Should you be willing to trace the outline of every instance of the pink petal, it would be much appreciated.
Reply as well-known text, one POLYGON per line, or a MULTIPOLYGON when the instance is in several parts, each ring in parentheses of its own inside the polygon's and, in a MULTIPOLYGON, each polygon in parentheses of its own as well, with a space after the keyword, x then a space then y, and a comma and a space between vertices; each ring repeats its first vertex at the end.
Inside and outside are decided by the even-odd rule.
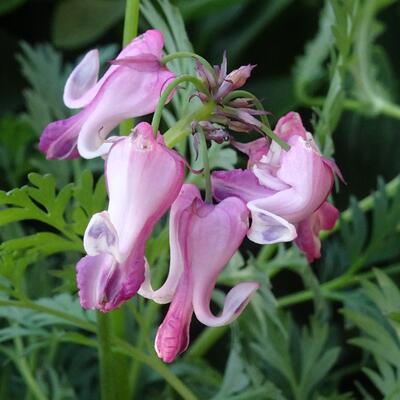
POLYGON ((255 175, 249 170, 243 170, 237 169, 230 171, 216 171, 212 173, 211 177, 213 193, 214 198, 219 201, 232 196, 238 197, 245 202, 253 201, 252 200, 269 196, 275 192, 270 190, 259 183, 255 175))
POLYGON ((278 121, 274 132, 283 140, 287 142, 291 137, 295 136, 299 136, 306 140, 308 137, 307 132, 303 126, 301 118, 299 114, 295 112, 290 112, 282 117, 278 121))
POLYGON ((170 264, 168 276, 164 284, 159 289, 155 290, 152 289, 151 282, 150 271, 148 267, 146 270, 145 279, 139 291, 139 294, 160 304, 170 303, 174 295, 181 276, 183 271, 183 258, 179 236, 178 234, 180 225, 182 225, 182 214, 192 203, 195 198, 200 199, 200 192, 196 186, 189 184, 184 184, 179 195, 171 207, 169 231, 170 249, 170 264))
POLYGON ((279 216, 291 223, 296 223, 301 221, 320 207, 327 197, 332 187, 333 181, 333 176, 329 167, 324 163, 323 159, 313 148, 307 141, 298 136, 290 139, 291 149, 282 155, 282 164, 275 175, 290 188, 279 191, 268 197, 257 200, 257 207, 279 216))
MULTIPOLYGON (((64 90, 64 102, 68 108, 81 108, 86 106, 93 100, 104 83, 113 72, 118 68, 117 63, 110 66, 101 79, 97 82, 99 69, 99 57, 98 50, 91 50, 85 56, 79 64, 75 68, 70 75, 66 83, 64 90)), ((132 40, 119 54, 115 60, 123 59, 129 57, 134 57, 146 53, 150 54, 159 59, 162 57, 163 37, 162 33, 156 30, 148 30, 142 35, 132 40)))
POLYGON ((104 150, 100 148, 104 140, 115 127, 124 120, 129 118, 136 117, 148 114, 154 111, 161 95, 168 81, 174 78, 174 74, 164 67, 160 67, 158 71, 140 71, 134 70, 125 65, 120 65, 106 80, 96 96, 92 103, 93 108, 81 130, 78 140, 78 150, 82 157, 87 158, 92 158, 104 154, 104 150))
POLYGON ((137 125, 132 135, 128 137, 124 137, 114 143, 106 162, 106 174, 109 197, 109 203, 108 212, 113 225, 118 233, 120 250, 121 254, 126 258, 131 247, 131 243, 136 241, 140 237, 147 237, 150 233, 153 226, 169 208, 177 196, 182 186, 184 178, 184 160, 173 150, 167 148, 155 140, 151 125, 143 122, 137 125))
POLYGON ((157 332, 155 343, 155 348, 158 356, 168 363, 173 361, 181 352, 185 351, 189 343, 189 329, 193 311, 192 300, 193 282, 191 269, 189 264, 187 243, 188 233, 192 225, 193 209, 193 202, 200 201, 200 194, 197 187, 189 184, 185 184, 182 189, 178 198, 174 203, 171 211, 170 228, 171 265, 171 269, 166 283, 161 290, 170 285, 174 285, 172 282, 173 274, 177 278, 176 289, 167 314, 164 319, 157 332), (179 276, 175 273, 178 272, 179 276))
POLYGON ((298 236, 295 242, 300 249, 307 255, 307 258, 310 263, 321 256, 320 250, 321 248, 321 243, 319 236, 320 231, 332 229, 335 225, 340 213, 333 205, 325 201, 320 208, 307 218, 299 223, 297 227, 298 236))
POLYGON ((215 205, 205 204, 199 201, 194 205, 191 223, 187 239, 188 253, 188 261, 191 268, 193 280, 193 305, 196 316, 200 322, 210 326, 220 326, 230 323, 239 315, 251 295, 258 287, 257 283, 251 282, 240 284, 227 295, 224 307, 220 316, 216 317, 211 313, 210 308, 211 295, 218 276, 240 245, 248 230, 248 212, 246 206, 240 199, 230 197, 215 205))
POLYGON ((266 138, 262 138, 246 143, 242 143, 234 141, 230 141, 232 145, 242 152, 248 155, 249 158, 248 163, 248 168, 251 168, 255 164, 260 161, 260 160, 268 151, 270 146, 266 138))

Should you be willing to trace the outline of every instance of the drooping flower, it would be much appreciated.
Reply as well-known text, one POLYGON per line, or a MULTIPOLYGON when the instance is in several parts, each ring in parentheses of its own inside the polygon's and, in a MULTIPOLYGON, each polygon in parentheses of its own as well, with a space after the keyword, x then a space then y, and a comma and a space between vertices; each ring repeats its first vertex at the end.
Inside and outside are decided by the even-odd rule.
POLYGON ((308 259, 312 260, 320 255, 317 236, 320 229, 329 229, 335 222, 338 214, 333 212, 334 206, 323 206, 333 186, 335 165, 332 160, 326 160, 320 153, 311 135, 303 127, 300 116, 292 111, 278 121, 275 131, 277 135, 291 146, 289 151, 285 151, 275 142, 268 144, 266 140, 260 139, 248 144, 237 145, 240 149, 249 155, 248 170, 219 171, 212 173, 212 179, 214 196, 218 201, 231 196, 237 196, 246 202, 251 213, 252 223, 248 236, 252 241, 262 244, 290 241, 295 239, 300 248, 307 253, 308 259), (310 232, 314 243, 311 247, 310 232), (308 235, 308 240, 302 235, 308 235))
POLYGON ((153 291, 150 284, 150 277, 147 270, 146 280, 142 286, 139 293, 160 303, 164 303, 172 300, 167 314, 156 335, 155 346, 158 356, 166 362, 171 362, 182 352, 187 348, 189 341, 189 327, 193 312, 199 321, 206 325, 215 327, 225 325, 237 318, 249 301, 252 295, 259 286, 258 282, 248 282, 240 283, 230 290, 226 297, 222 312, 219 316, 214 316, 210 310, 211 295, 219 274, 238 248, 246 234, 248 227, 248 212, 244 203, 238 198, 227 198, 217 205, 207 204, 202 201, 197 187, 186 183, 182 188, 181 192, 171 209, 170 224, 170 235, 171 257, 170 272, 165 283, 160 289, 153 291))
POLYGON ((46 154, 47 159, 65 159, 77 157, 78 153, 85 158, 92 158, 107 153, 112 144, 104 141, 113 129, 125 119, 145 115, 154 111, 160 96, 168 81, 176 76, 160 63, 164 41, 162 33, 157 30, 148 30, 142 35, 133 40, 128 46, 124 48, 100 80, 98 80, 99 64, 99 57, 97 49, 90 51, 72 72, 66 83, 64 91, 64 103, 71 108, 84 108, 79 112, 68 119, 52 122, 46 127, 40 139, 39 149, 46 154))
POLYGON ((154 138, 151 125, 141 122, 129 137, 121 137, 113 144, 105 164, 105 173, 109 198, 108 210, 94 215, 90 221, 84 236, 84 246, 88 255, 82 258, 77 265, 77 278, 82 308, 95 308, 105 311, 110 311, 135 294, 143 282, 146 262, 144 257, 145 243, 151 232, 154 225, 169 208, 179 193, 184 179, 184 161, 176 152, 165 147, 161 136, 154 138))

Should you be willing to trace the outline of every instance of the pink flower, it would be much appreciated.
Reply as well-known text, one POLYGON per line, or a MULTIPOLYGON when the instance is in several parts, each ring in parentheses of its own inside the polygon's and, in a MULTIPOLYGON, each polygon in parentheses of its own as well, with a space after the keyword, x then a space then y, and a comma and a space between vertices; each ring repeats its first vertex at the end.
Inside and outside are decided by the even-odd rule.
MULTIPOLYGON (((219 171, 212 174, 212 179, 214 196, 218 201, 231 196, 237 196, 246 202, 251 213, 252 224, 247 236, 253 241, 262 244, 290 241, 298 238, 296 242, 303 244, 298 246, 307 253, 309 261, 320 255, 318 251, 300 237, 306 232, 305 221, 313 215, 322 206, 331 191, 334 177, 333 170, 337 168, 333 162, 324 158, 320 153, 311 135, 303 127, 300 116, 292 111, 278 121, 275 132, 280 138, 288 142, 291 148, 286 152, 274 142, 270 145, 263 144, 263 138, 238 147, 249 155, 248 170, 219 171)), ((318 231, 332 224, 321 222, 315 217, 312 223, 313 236, 317 235, 318 231)), ((314 237, 314 243, 318 239, 314 237)))
POLYGON ((171 260, 169 275, 165 283, 160 289, 153 291, 149 283, 150 277, 147 270, 146 279, 141 288, 139 293, 146 297, 161 303, 172 300, 167 315, 158 330, 155 342, 155 346, 158 356, 166 362, 171 362, 182 352, 187 348, 189 341, 189 327, 193 311, 199 321, 206 325, 215 327, 225 325, 237 318, 249 301, 253 293, 260 285, 256 282, 246 282, 238 284, 227 294, 222 312, 219 316, 214 316, 210 310, 211 295, 218 276, 240 245, 248 229, 248 212, 244 203, 238 198, 227 198, 217 205, 207 204, 202 201, 197 186, 185 184, 171 209, 170 226, 171 260))
POLYGON ((109 197, 109 205, 108 210, 94 215, 89 223, 84 236, 84 246, 88 255, 80 260, 77 265, 77 278, 82 308, 97 308, 103 311, 110 311, 135 294, 143 282, 146 262, 144 257, 145 243, 151 232, 154 225, 169 208, 177 196, 184 180, 184 161, 176 152, 165 147, 161 135, 156 142, 150 124, 140 123, 129 137, 122 137, 113 144, 106 161, 105 172, 109 197))
POLYGON ((64 91, 64 103, 71 108, 83 108, 80 112, 67 119, 53 122, 46 127, 40 139, 39 149, 46 154, 47 159, 65 159, 77 157, 78 153, 85 158, 91 158, 107 153, 113 143, 104 142, 106 138, 113 129, 125 119, 145 115, 154 111, 160 96, 168 81, 176 76, 159 62, 162 56, 163 40, 162 33, 156 30, 149 30, 132 41, 117 57, 102 78, 98 82, 99 62, 98 50, 91 50, 72 72, 66 83, 64 91))

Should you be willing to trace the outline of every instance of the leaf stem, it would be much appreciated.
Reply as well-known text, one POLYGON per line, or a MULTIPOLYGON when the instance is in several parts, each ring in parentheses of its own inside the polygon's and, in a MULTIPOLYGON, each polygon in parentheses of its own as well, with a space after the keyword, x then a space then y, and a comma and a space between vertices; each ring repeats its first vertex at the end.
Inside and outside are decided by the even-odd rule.
POLYGON ((156 109, 154 113, 151 125, 152 125, 154 134, 157 135, 159 127, 161 121, 162 111, 164 107, 167 102, 168 98, 175 89, 182 83, 188 82, 193 84, 199 91, 205 91, 206 89, 203 83, 200 79, 195 77, 191 75, 183 75, 171 82, 166 88, 163 92, 160 98, 156 109))

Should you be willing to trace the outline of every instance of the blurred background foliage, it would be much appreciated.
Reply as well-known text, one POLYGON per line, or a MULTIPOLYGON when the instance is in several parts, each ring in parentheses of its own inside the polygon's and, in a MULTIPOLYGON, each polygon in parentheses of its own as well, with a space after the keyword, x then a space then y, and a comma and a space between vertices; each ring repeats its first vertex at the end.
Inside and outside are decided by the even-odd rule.
MULTIPOLYGON (((193 49, 216 65, 227 50, 230 70, 246 63, 258 64, 247 87, 261 99, 273 122, 290 110, 299 110, 309 131, 314 131, 326 155, 334 156, 347 182, 332 196, 343 215, 335 232, 324 237, 322 259, 311 268, 295 247, 271 246, 261 248, 246 242, 221 276, 214 303, 219 304, 224 289, 243 279, 259 279, 263 286, 249 308, 231 328, 204 329, 195 323, 190 351, 170 367, 163 367, 154 357, 151 340, 164 309, 137 298, 114 314, 116 337, 125 339, 124 345, 115 340, 119 370, 129 369, 129 378, 116 386, 129 388, 130 397, 159 399, 190 398, 227 400, 262 399, 400 399, 400 293, 398 289, 400 266, 400 195, 398 174, 400 169, 400 85, 400 1, 388 0, 174 0, 175 10, 165 1, 142 1, 141 31, 153 25, 166 33, 166 51, 193 49), (183 389, 171 377, 171 373, 185 384, 183 389), (126 354, 133 354, 133 362, 127 360, 126 354), (180 15, 190 38, 189 44, 180 15)), ((95 399, 99 397, 94 314, 81 311, 77 298, 73 266, 82 250, 81 237, 90 215, 104 208, 105 194, 101 160, 46 161, 37 149, 38 138, 47 122, 71 115, 62 102, 63 83, 73 66, 88 49, 99 47, 103 63, 113 58, 121 45, 125 0, 0 0, 0 162, 0 204, 0 290, 0 399, 95 399)), ((168 243, 162 223, 147 248, 150 265, 162 267, 168 258, 168 243)), ((245 163, 230 149, 214 149, 211 157, 214 167, 228 168, 245 163)), ((185 114, 189 92, 181 92, 174 101, 173 111, 163 114, 166 128, 185 114)), ((174 66, 179 72, 193 69, 192 64, 176 62, 174 66)), ((160 267, 159 280, 166 271, 160 267)))

